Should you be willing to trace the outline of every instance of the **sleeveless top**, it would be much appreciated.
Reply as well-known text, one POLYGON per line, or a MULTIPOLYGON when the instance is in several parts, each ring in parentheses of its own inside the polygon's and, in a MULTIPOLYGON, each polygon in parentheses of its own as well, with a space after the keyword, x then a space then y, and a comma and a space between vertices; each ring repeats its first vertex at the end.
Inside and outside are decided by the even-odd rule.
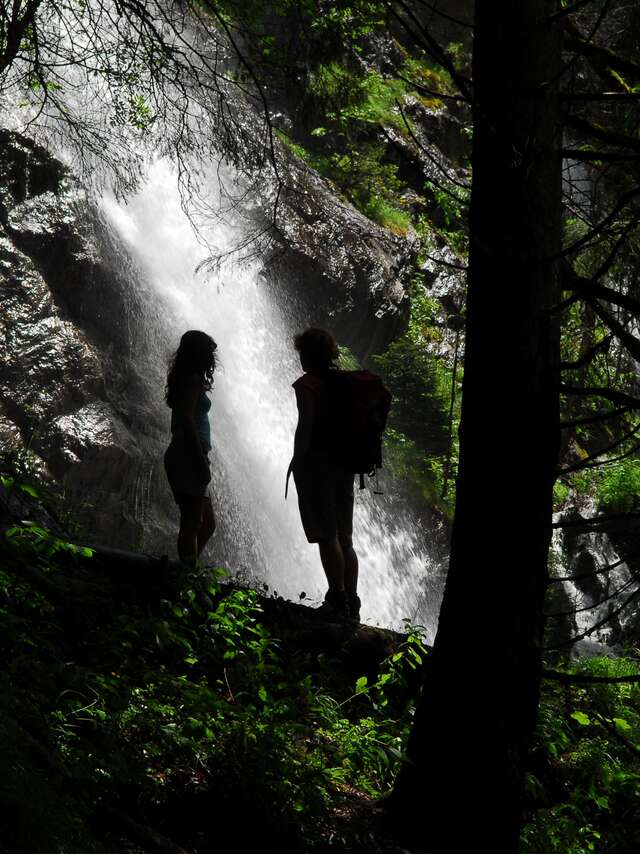
MULTIPOLYGON (((201 391, 196 402, 195 415, 195 422, 197 435, 204 449, 207 451, 211 450, 211 431, 209 417, 208 413, 211 407, 211 401, 206 392, 201 391)), ((182 429, 178 422, 175 411, 172 408, 171 425, 171 432, 173 436, 182 434, 182 429)))

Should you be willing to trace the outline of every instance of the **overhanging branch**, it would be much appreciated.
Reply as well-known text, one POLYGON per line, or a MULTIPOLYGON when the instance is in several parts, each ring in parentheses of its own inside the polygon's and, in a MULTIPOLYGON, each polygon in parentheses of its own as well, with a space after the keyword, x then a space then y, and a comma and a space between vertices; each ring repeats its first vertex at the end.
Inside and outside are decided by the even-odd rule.
POLYGON ((574 396, 601 397, 610 400, 615 403, 634 409, 640 408, 640 399, 619 391, 605 387, 581 387, 564 384, 560 384, 559 389, 561 393, 574 396))
POLYGON ((606 412, 599 413, 593 416, 589 416, 560 422, 560 427, 564 429, 577 427, 595 423, 624 415, 632 410, 632 406, 624 406, 617 409, 606 412))
POLYGON ((565 124, 575 130, 580 131, 588 136, 616 146, 630 148, 634 150, 640 150, 640 139, 626 135, 627 134, 614 133, 604 128, 594 125, 590 122, 580 117, 573 115, 568 115, 565 120, 565 124))
POLYGON ((560 370, 573 370, 578 369, 590 363, 597 354, 602 350, 608 349, 610 344, 613 339, 613 335, 609 334, 604 338, 593 346, 577 360, 573 362, 560 362, 559 366, 560 370))
POLYGON ((640 160, 640 152, 636 153, 612 152, 607 151, 605 152, 592 149, 563 149, 561 151, 562 156, 568 159, 577 161, 594 162, 631 162, 640 160))
POLYGON ((640 682, 640 675, 636 674, 632 674, 624 676, 610 677, 585 674, 576 674, 566 673, 551 669, 543 669, 542 674, 543 678, 562 682, 566 684, 608 684, 631 683, 636 683, 640 682))

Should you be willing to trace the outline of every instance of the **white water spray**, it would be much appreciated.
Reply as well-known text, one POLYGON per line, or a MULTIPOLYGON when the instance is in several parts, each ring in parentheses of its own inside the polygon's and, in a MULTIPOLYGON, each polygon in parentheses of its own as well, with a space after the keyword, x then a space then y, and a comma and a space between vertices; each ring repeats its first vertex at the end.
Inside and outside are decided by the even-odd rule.
MULTIPOLYGON (((296 417, 295 397, 290 385, 301 373, 291 337, 297 330, 291 306, 278 305, 271 289, 260 280, 258 265, 224 269, 219 274, 195 275, 194 271, 207 254, 181 206, 176 177, 167 161, 158 161, 151 167, 146 185, 125 204, 105 196, 102 207, 106 217, 126 245, 169 314, 168 325, 174 340, 167 342, 167 350, 175 349, 182 331, 197 327, 212 335, 218 343, 221 364, 212 393, 213 491, 220 532, 215 536, 234 546, 229 568, 233 572, 248 566, 252 577, 262 579, 281 594, 296 600, 303 590, 310 600, 319 601, 326 586, 316 547, 306 543, 298 516, 295 486, 290 489, 288 502, 284 500, 285 475, 292 451, 296 417)), ((356 490, 354 544, 360 560, 360 590, 363 620, 400 628, 404 617, 424 625, 432 637, 441 591, 441 576, 421 543, 415 521, 388 496, 380 497, 356 490)), ((230 247, 237 236, 231 227, 218 222, 211 243, 230 247)), ((215 537, 210 556, 216 558, 215 537)))

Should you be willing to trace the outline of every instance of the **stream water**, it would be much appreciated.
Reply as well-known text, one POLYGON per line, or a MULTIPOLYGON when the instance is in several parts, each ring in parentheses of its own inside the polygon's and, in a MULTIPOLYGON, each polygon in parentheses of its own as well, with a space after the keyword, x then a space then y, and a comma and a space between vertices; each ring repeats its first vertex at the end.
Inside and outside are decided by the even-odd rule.
MULTIPOLYGON (((102 214, 133 257, 158 305, 162 306, 166 344, 165 352, 149 352, 149 360, 163 360, 177 345, 181 333, 188 328, 201 328, 217 340, 220 363, 212 393, 213 489, 218 528, 207 557, 262 583, 288 598, 297 599, 303 592, 309 601, 319 602, 326 587, 316 547, 307 543, 300 526, 295 485, 290 488, 288 501, 284 499, 285 475, 291 454, 297 412, 291 384, 301 372, 291 337, 312 318, 302 317, 300 307, 261 280, 259 264, 223 268, 217 273, 195 274, 198 264, 208 256, 202 237, 224 249, 239 237, 232 226, 217 222, 208 235, 199 228, 200 239, 181 206, 176 177, 169 163, 160 160, 151 166, 145 186, 125 204, 108 195, 102 199, 102 214)), ((357 490, 353 540, 360 559, 360 590, 363 620, 400 628, 405 617, 423 625, 432 637, 443 584, 439 565, 427 549, 425 532, 420 530, 402 498, 393 492, 380 496, 357 490)))

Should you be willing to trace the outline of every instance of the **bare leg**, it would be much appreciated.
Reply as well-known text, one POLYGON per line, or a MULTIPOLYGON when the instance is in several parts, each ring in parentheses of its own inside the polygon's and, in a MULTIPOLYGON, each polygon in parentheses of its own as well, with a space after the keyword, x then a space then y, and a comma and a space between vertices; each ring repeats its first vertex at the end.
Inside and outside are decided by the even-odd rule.
POLYGON ((329 540, 322 540, 318 543, 320 554, 321 562, 326 575, 330 590, 344 591, 345 587, 345 561, 341 546, 337 538, 329 540))
POLYGON ((177 545, 179 558, 184 561, 195 561, 198 552, 197 545, 198 533, 202 522, 203 510, 203 498, 193 498, 180 504, 180 526, 177 545))
POLYGON ((358 574, 358 558, 354 549, 351 536, 339 535, 339 542, 342 550, 344 561, 344 587, 348 594, 357 594, 358 574))
POLYGON ((204 548, 216 529, 216 522, 213 508, 211 498, 207 496, 203 499, 201 524, 197 532, 197 550, 198 556, 204 549, 204 548))

